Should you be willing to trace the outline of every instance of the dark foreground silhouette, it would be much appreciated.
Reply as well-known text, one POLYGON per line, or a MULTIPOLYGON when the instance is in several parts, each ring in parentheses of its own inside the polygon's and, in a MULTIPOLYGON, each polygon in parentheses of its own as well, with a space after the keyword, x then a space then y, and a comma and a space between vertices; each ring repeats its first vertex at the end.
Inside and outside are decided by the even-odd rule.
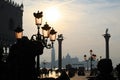
POLYGON ((95 79, 89 79, 92 80, 116 80, 116 79, 112 74, 113 68, 111 59, 101 59, 98 63, 97 68, 99 72, 97 76, 96 75, 95 79))
POLYGON ((0 80, 7 80, 7 73, 8 69, 7 71, 7 66, 5 62, 2 61, 3 55, 2 55, 4 51, 3 49, 4 48, 0 46, 0 80))
POLYGON ((120 80, 120 65, 119 63, 116 67, 116 69, 117 75, 116 73, 118 80, 120 80))
POLYGON ((62 74, 57 78, 55 79, 58 80, 70 80, 70 79, 66 72, 64 70, 60 73, 62 74))
POLYGON ((8 57, 7 60, 9 73, 8 80, 37 80, 37 76, 35 66, 35 56, 43 53, 43 46, 41 42, 37 42, 33 41, 35 42, 28 40, 28 38, 26 37, 21 38, 23 39, 18 39, 16 44, 12 45, 11 49, 10 47, 10 52, 8 57))

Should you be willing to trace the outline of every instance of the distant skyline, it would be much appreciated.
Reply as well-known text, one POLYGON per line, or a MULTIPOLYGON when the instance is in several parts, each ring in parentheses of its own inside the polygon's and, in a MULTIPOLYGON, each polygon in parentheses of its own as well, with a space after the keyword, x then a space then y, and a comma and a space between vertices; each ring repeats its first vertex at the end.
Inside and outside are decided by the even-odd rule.
MULTIPOLYGON (((37 33, 36 30, 37 32, 36 24, 35 26, 34 21, 33 12, 42 11, 43 11, 43 14, 49 8, 54 6, 55 7, 58 9, 61 16, 59 19, 54 22, 48 21, 45 19, 45 15, 43 15, 43 26, 46 21, 47 21, 50 26, 54 27, 58 34, 63 34, 64 38, 62 46, 63 46, 63 50, 62 52, 64 57, 67 53, 71 53, 69 54, 74 57, 76 56, 79 57, 80 60, 83 60, 84 53, 85 54, 89 56, 90 56, 89 50, 92 49, 94 54, 96 54, 99 59, 99 56, 105 57, 105 40, 103 36, 102 36, 105 32, 106 28, 108 28, 110 30, 107 32, 111 34, 110 42, 110 57, 113 61, 114 65, 120 63, 120 21, 120 0, 13 0, 16 2, 20 4, 23 3, 24 7, 23 17, 23 21, 24 35, 29 36, 29 39, 32 34, 37 33)), ((47 55, 51 55, 51 50, 49 50, 45 49, 43 55, 41 55, 41 61, 45 59, 47 59, 48 61, 52 61, 50 60, 51 58, 47 55)), ((57 53, 58 55, 58 43, 59 42, 55 41, 55 47, 56 55, 56 59, 58 58, 57 53)), ((51 14, 51 16, 55 16, 53 15, 51 14)))

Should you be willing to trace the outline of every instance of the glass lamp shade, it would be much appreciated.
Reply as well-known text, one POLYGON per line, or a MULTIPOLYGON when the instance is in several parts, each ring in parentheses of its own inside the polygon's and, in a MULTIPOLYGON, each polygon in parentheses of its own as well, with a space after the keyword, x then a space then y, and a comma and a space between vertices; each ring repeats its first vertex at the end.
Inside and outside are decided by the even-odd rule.
POLYGON ((15 36, 17 39, 21 39, 23 35, 23 29, 21 27, 17 27, 15 30, 15 36))
POLYGON ((33 14, 35 18, 35 24, 37 25, 41 25, 42 23, 43 12, 39 12, 39 10, 37 13, 33 13, 33 14))
POLYGON ((42 23, 42 18, 35 18, 35 24, 37 25, 41 25, 42 23))
POLYGON ((93 51, 93 50, 91 48, 90 53, 91 56, 93 51))
POLYGON ((56 39, 56 34, 50 34, 50 41, 55 41, 56 39))
POLYGON ((56 33, 57 33, 52 27, 52 30, 50 32, 50 41, 55 41, 56 39, 56 33))
POLYGON ((91 48, 90 52, 92 53, 93 52, 91 48))
POLYGON ((42 28, 42 33, 44 37, 44 38, 48 38, 50 33, 50 28, 51 28, 47 23, 46 21, 46 23, 42 28))
POLYGON ((48 30, 43 30, 42 28, 42 33, 44 37, 44 38, 48 38, 49 36, 50 31, 48 30))
POLYGON ((16 39, 21 39, 23 35, 23 32, 15 32, 16 39))
POLYGON ((84 56, 84 60, 87 60, 87 56, 85 54, 84 56))

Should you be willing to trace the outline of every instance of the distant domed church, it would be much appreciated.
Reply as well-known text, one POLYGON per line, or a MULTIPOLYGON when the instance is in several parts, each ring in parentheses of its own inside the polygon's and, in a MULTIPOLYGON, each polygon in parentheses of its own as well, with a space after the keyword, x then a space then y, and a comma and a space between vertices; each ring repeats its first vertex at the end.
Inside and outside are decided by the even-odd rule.
POLYGON ((16 27, 22 27, 22 23, 23 11, 23 4, 20 5, 11 0, 0 0, 0 46, 3 45, 9 45, 14 43, 16 39, 15 38, 14 29, 15 31, 16 27))

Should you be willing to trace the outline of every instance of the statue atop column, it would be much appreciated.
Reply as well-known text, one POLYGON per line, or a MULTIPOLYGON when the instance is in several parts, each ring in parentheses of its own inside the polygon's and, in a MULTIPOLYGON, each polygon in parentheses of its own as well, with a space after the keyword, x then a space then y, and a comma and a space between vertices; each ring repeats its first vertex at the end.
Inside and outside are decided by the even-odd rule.
POLYGON ((106 59, 109 59, 109 39, 111 36, 108 32, 108 28, 107 28, 104 35, 103 35, 105 39, 106 45, 106 59))
POLYGON ((106 34, 108 34, 108 27, 106 30, 106 34))

